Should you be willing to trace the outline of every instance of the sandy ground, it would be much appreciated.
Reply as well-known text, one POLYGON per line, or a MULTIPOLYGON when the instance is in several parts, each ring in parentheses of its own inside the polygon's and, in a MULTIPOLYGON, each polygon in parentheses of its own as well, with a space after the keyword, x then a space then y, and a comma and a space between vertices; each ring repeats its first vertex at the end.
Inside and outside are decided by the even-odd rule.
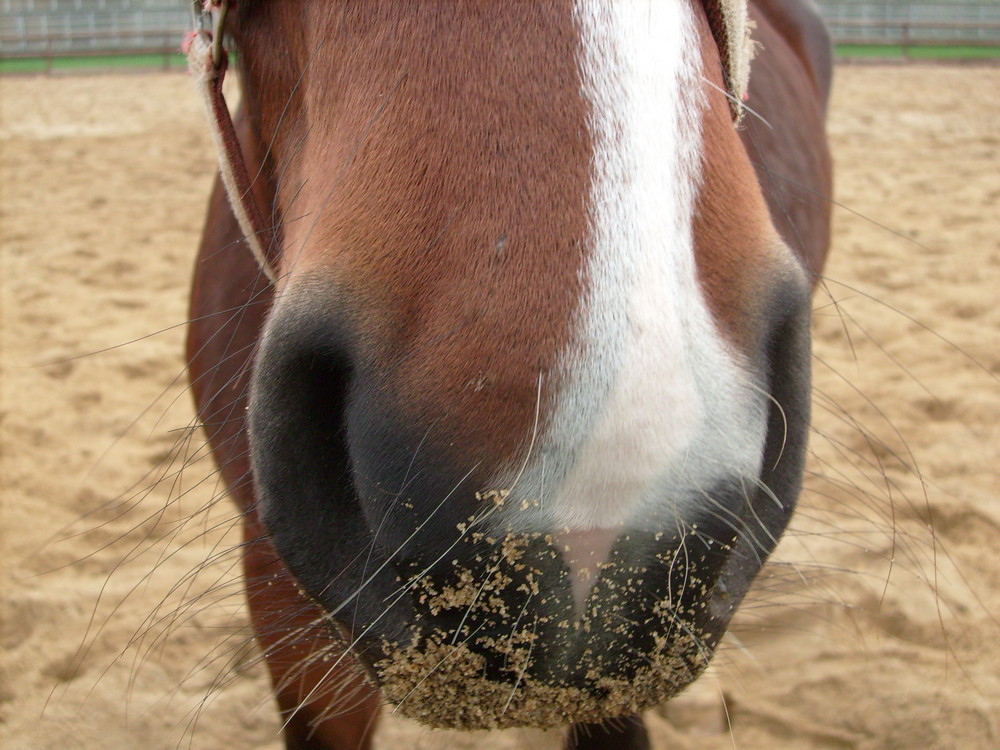
MULTIPOLYGON (((235 558, 224 551, 235 542, 229 503, 210 503, 219 490, 198 447, 180 357, 187 281, 213 168, 208 134, 184 74, 0 79, 2 171, 2 577, 0 581, 0 744, 5 748, 278 748, 278 727, 261 667, 247 641, 235 558)), ((991 749, 1000 746, 1000 383, 1000 116, 1000 68, 907 67, 840 68, 830 127, 838 164, 836 240, 827 280, 815 297, 816 403, 809 481, 798 516, 708 676, 688 694, 648 716, 657 749, 991 749)), ((381 748, 541 748, 554 740, 523 731, 493 736, 444 735, 391 719, 384 726, 381 748)))

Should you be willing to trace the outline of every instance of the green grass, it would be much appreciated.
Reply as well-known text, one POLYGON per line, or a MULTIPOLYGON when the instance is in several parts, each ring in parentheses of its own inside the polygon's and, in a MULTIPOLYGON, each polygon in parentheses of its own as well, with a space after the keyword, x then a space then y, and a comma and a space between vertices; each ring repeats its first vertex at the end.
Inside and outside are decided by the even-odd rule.
MULTIPOLYGON (((67 71, 95 69, 122 68, 162 68, 167 56, 171 68, 183 68, 187 65, 185 57, 179 53, 166 56, 162 54, 103 55, 52 58, 51 69, 55 71, 67 71)), ((31 58, 0 58, 0 73, 33 73, 44 72, 48 69, 45 57, 31 58)))
MULTIPOLYGON (((993 59, 1000 58, 1000 46, 932 45, 914 45, 905 50, 907 56, 911 59, 936 60, 978 59, 993 59)), ((899 59, 904 58, 904 47, 900 45, 883 45, 873 44, 867 45, 836 45, 837 57, 899 59)))
MULTIPOLYGON (((164 64, 164 54, 137 54, 133 55, 104 55, 52 58, 51 69, 55 71, 84 71, 98 69, 125 69, 162 68, 164 64)), ((983 59, 1000 59, 1000 46, 923 45, 908 47, 907 54, 910 59, 932 60, 983 59)), ((846 44, 836 46, 837 57, 854 58, 901 59, 905 56, 902 45, 846 44)), ((31 58, 0 58, 0 73, 40 73, 48 70, 46 59, 41 57, 31 58)), ((168 55, 171 69, 180 69, 186 66, 185 57, 179 53, 168 55)))

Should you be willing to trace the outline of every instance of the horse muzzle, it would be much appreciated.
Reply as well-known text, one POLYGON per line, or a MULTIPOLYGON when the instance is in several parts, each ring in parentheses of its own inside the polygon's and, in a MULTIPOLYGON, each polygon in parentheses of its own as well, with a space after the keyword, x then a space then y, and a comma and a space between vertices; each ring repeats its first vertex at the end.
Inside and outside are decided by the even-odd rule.
POLYGON ((392 390, 386 390, 356 333, 343 320, 293 299, 279 306, 268 326, 255 363, 248 423, 258 509, 278 554, 311 598, 318 602, 387 698, 403 713, 435 726, 465 729, 591 723, 636 713, 679 692, 705 669, 747 588, 784 529, 798 494, 808 420, 808 320, 797 314, 784 315, 760 344, 774 404, 767 415, 760 474, 752 479, 726 474, 688 489, 689 496, 647 506, 615 526, 584 531, 540 526, 522 498, 508 488, 491 486, 498 467, 460 460, 433 436, 433 424, 413 424, 402 416, 392 390))

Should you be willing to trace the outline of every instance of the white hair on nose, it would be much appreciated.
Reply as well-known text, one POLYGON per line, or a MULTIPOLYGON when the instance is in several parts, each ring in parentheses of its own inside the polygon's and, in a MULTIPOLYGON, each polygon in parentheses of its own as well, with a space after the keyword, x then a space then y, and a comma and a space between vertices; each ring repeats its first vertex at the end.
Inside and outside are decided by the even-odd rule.
POLYGON ((526 470, 518 478, 505 519, 518 528, 561 533, 622 528, 650 515, 684 519, 717 481, 758 476, 766 428, 766 404, 757 379, 719 332, 700 287, 694 255, 693 216, 701 175, 703 94, 700 38, 692 8, 686 2, 614 2, 610 0, 577 0, 575 14, 581 37, 580 64, 584 95, 592 107, 588 125, 594 147, 590 196, 590 255, 586 269, 586 292, 572 342, 562 356, 562 386, 526 470))

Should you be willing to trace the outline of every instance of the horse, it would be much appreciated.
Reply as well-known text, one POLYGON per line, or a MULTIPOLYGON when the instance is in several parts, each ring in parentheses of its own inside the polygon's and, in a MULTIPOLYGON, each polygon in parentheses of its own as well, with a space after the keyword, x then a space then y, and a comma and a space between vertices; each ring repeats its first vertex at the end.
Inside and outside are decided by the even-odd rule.
POLYGON ((829 38, 812 2, 757 0, 748 4, 691 0, 414 3, 410 0, 310 3, 245 1, 229 10, 224 32, 238 55, 243 100, 235 116, 236 150, 251 181, 230 201, 220 179, 211 195, 192 285, 186 358, 198 413, 228 492, 243 514, 242 560, 251 625, 268 666, 287 748, 369 748, 382 703, 433 727, 567 727, 567 748, 648 748, 641 711, 678 693, 704 670, 748 588, 795 510, 802 475, 810 411, 810 302, 829 244, 832 167, 823 127, 833 65, 829 38), (744 39, 733 17, 746 21, 758 49, 747 89, 737 80, 744 39), (260 266, 250 251, 241 201, 265 218, 260 266))

